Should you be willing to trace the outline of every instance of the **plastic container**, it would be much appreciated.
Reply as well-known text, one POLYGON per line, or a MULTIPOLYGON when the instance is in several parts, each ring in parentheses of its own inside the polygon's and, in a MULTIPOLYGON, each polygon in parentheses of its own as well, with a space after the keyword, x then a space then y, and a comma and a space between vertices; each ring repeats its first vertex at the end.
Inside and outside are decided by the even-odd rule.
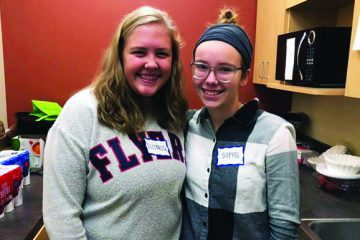
POLYGON ((26 185, 30 183, 30 166, 29 153, 27 150, 21 151, 5 150, 0 152, 0 165, 19 165, 21 168, 22 173, 22 177, 25 179, 24 184, 26 185))

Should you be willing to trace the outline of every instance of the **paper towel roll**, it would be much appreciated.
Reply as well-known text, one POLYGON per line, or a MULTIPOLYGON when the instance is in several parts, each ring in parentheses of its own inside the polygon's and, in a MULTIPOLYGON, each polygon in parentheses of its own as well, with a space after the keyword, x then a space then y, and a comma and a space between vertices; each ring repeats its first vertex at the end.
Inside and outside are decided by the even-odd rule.
POLYGON ((23 197, 22 188, 19 188, 18 194, 14 199, 14 206, 17 207, 23 204, 23 197))
POLYGON ((7 205, 5 208, 4 212, 6 213, 10 212, 14 210, 14 199, 12 199, 7 205))
POLYGON ((29 185, 30 183, 30 173, 25 177, 23 179, 23 185, 29 185))

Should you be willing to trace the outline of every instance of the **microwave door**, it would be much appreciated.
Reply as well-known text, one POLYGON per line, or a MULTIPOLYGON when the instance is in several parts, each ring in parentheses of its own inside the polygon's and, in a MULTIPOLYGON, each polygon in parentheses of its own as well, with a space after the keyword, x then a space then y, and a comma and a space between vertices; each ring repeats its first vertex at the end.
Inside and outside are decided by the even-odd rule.
POLYGON ((294 37, 290 37, 292 38, 288 38, 285 40, 286 44, 285 59, 284 64, 285 66, 283 70, 283 79, 286 81, 293 81, 294 79, 294 72, 296 65, 295 66, 296 48, 296 38, 294 37))

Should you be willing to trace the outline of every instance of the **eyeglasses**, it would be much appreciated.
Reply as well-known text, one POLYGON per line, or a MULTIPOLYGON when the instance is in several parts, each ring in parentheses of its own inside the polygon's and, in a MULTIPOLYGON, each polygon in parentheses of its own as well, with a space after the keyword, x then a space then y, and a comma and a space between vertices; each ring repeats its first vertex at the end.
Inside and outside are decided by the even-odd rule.
POLYGON ((213 71, 215 75, 217 81, 224 83, 228 83, 233 80, 234 77, 236 72, 237 71, 242 69, 241 67, 237 67, 230 65, 223 64, 213 67, 212 67, 205 63, 201 62, 196 62, 196 61, 191 63, 192 69, 192 74, 193 78, 199 80, 203 80, 207 78, 211 71, 213 71))

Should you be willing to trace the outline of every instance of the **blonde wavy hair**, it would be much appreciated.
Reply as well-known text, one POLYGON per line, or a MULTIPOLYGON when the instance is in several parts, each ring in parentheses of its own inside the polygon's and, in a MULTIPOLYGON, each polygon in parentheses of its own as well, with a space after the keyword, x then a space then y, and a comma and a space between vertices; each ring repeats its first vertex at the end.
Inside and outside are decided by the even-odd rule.
POLYGON ((109 127, 129 134, 134 133, 143 129, 146 119, 145 113, 148 109, 142 105, 142 97, 137 95, 130 87, 127 82, 123 71, 122 56, 127 37, 131 34, 136 27, 147 24, 154 23, 162 23, 167 27, 171 41, 172 47, 172 71, 169 79, 165 84, 155 95, 151 97, 151 112, 161 127, 170 131, 182 131, 186 124, 186 111, 188 107, 184 94, 182 68, 179 51, 182 46, 181 38, 174 23, 166 12, 148 6, 144 6, 133 11, 123 18, 104 56, 100 70, 93 83, 94 91, 96 97, 99 103, 97 108, 99 121, 109 127))

